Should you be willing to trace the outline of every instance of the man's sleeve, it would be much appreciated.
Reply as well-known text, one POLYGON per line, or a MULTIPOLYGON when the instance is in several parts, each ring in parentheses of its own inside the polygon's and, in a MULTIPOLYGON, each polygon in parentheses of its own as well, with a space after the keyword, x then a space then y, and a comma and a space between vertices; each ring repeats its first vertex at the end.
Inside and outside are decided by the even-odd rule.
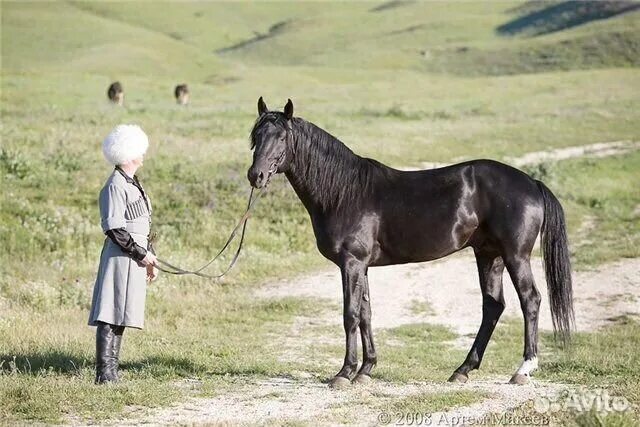
POLYGON ((99 203, 101 218, 101 225, 104 233, 112 229, 125 228, 126 226, 125 212, 126 208, 126 194, 124 189, 112 184, 102 190, 100 194, 99 203))
POLYGON ((118 229, 112 229, 107 231, 106 234, 114 243, 120 247, 122 251, 129 255, 133 258, 139 261, 145 258, 148 251, 136 243, 129 233, 123 227, 118 229))

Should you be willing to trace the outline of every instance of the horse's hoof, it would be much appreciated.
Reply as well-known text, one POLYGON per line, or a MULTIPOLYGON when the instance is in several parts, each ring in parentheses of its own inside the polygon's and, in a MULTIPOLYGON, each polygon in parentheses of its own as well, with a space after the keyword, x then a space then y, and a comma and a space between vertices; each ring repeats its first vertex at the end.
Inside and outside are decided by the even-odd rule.
POLYGON ((350 384, 350 383, 349 379, 339 376, 335 376, 329 383, 329 387, 333 389, 339 390, 347 388, 350 384))
POLYGON ((449 377, 448 382, 466 383, 468 381, 468 377, 467 375, 456 372, 454 372, 450 378, 449 377))
POLYGON ((523 385, 527 384, 529 381, 529 376, 521 374, 515 373, 512 377, 509 382, 510 384, 523 385))
POLYGON ((359 374, 351 381, 355 384, 359 384, 362 385, 369 384, 372 380, 370 376, 365 374, 359 374))

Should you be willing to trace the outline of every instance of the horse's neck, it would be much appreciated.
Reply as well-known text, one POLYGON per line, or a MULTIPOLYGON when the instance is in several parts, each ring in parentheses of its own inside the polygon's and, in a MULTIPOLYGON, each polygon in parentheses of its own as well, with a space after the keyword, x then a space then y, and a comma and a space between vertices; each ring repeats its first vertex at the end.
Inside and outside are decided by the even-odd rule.
POLYGON ((294 143, 294 153, 291 165, 286 175, 300 199, 310 213, 319 209, 324 212, 339 209, 342 202, 353 197, 354 186, 358 186, 360 180, 355 178, 364 166, 364 160, 353 153, 343 143, 313 124, 297 118, 293 123, 294 143))

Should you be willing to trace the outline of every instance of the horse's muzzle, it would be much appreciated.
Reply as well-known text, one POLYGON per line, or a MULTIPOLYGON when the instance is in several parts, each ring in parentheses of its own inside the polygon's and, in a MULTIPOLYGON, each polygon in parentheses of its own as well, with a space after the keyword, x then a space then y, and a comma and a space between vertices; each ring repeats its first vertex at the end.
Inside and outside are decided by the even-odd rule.
POLYGON ((263 172, 252 166, 248 169, 247 176, 249 182, 251 186, 257 189, 262 188, 266 181, 267 173, 263 172))

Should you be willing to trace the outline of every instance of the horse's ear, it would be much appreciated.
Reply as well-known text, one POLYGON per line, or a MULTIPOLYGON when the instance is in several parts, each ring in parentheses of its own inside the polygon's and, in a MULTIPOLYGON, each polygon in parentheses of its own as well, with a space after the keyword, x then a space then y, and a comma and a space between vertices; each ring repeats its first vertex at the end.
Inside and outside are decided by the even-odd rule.
POLYGON ((293 115, 294 107, 292 102, 291 99, 288 99, 288 101, 284 108, 284 113, 287 119, 290 120, 292 119, 293 115))
POLYGON ((267 106, 262 97, 261 96, 258 100, 257 107, 258 105, 258 111, 259 117, 269 111, 268 110, 267 106))

